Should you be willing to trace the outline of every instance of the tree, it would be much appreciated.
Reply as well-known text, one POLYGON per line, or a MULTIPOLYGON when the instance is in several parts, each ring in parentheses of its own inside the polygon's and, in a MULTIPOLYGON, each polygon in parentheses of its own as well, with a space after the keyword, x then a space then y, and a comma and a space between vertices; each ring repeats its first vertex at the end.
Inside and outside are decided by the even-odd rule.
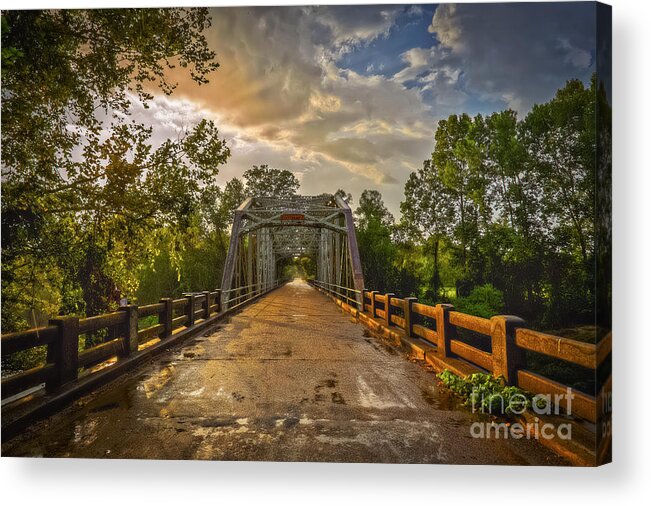
POLYGON ((594 75, 590 86, 586 88, 580 80, 571 80, 547 103, 534 106, 521 125, 523 142, 528 154, 539 194, 542 226, 548 246, 544 269, 549 273, 546 289, 551 295, 549 318, 556 322, 569 319, 591 321, 594 316, 595 250, 595 205, 597 136, 596 125, 596 105, 598 89, 594 75))
POLYGON ((234 178, 227 182, 223 188, 215 187, 208 191, 204 191, 201 198, 200 214, 201 222, 200 229, 209 245, 211 250, 219 253, 219 259, 216 263, 219 267, 219 276, 221 276, 221 268, 228 253, 230 229, 233 221, 234 212, 243 202, 247 197, 244 185, 240 179, 234 178))
POLYGON ((433 260, 433 273, 429 284, 428 297, 434 300, 439 300, 441 284, 440 269, 440 255, 441 244, 451 229, 452 209, 442 181, 439 172, 432 167, 431 160, 426 160, 418 171, 411 173, 405 185, 405 199, 400 206, 402 217, 401 223, 406 229, 412 241, 425 243, 428 247, 426 251, 431 251, 433 260))
POLYGON ((178 297, 184 292, 198 291, 220 285, 223 269, 229 246, 229 237, 234 211, 246 198, 244 186, 240 179, 232 178, 224 187, 214 186, 204 188, 200 195, 199 207, 191 214, 185 218, 189 224, 183 234, 175 234, 171 227, 166 227, 158 233, 159 242, 154 259, 140 270, 138 277, 139 282, 137 296, 140 303, 152 303, 158 300, 161 296, 178 297))
POLYGON ((352 206, 353 202, 352 194, 342 189, 338 189, 335 193, 334 195, 337 196, 341 197, 344 202, 350 206, 352 206))
POLYGON ((240 206, 247 197, 244 185, 240 179, 234 178, 227 182, 223 188, 216 186, 210 188, 202 192, 201 199, 200 213, 202 221, 201 225, 203 229, 209 232, 218 232, 222 234, 228 234, 233 218, 234 211, 240 206))
POLYGON ((151 144, 152 128, 129 119, 133 100, 146 106, 155 89, 170 95, 177 84, 169 80, 166 70, 185 67, 197 84, 207 83, 207 76, 219 66, 201 31, 211 25, 206 9, 111 9, 87 10, 10 11, 3 14, 2 47, 2 162, 3 166, 2 235, 2 322, 6 331, 27 325, 57 312, 92 314, 110 309, 121 295, 136 293, 138 271, 144 260, 155 253, 157 241, 153 239, 163 226, 179 230, 188 227, 202 191, 213 185, 218 168, 230 155, 213 122, 203 120, 156 147, 151 144))
MULTIPOLYGON (((505 309, 540 325, 552 326, 595 321, 595 219, 595 180, 597 141, 595 127, 596 107, 608 114, 609 107, 594 78, 588 88, 578 80, 569 81, 548 103, 536 105, 522 121, 509 109, 486 116, 453 115, 438 124, 432 158, 424 162, 422 169, 411 174, 406 184, 399 233, 392 234, 406 246, 411 240, 423 255, 433 254, 433 277, 421 277, 427 296, 438 299, 441 273, 453 278, 457 286, 457 300, 462 304, 474 289, 478 293, 488 284, 504 296, 505 309)), ((602 237, 609 237, 607 225, 600 224, 602 237)), ((398 255, 404 257, 408 249, 403 246, 398 255)), ((605 297, 602 306, 608 307, 605 297)), ((600 262, 607 265, 607 257, 600 262)))
POLYGON ((370 224, 376 222, 387 229, 394 225, 394 219, 392 215, 386 207, 383 201, 380 192, 376 190, 364 190, 360 198, 359 204, 355 211, 358 228, 363 229, 367 228, 370 224))
POLYGON ((366 285, 376 290, 383 291, 394 289, 395 271, 393 263, 396 251, 396 247, 392 240, 394 218, 385 206, 380 193, 376 190, 364 190, 360 198, 358 207, 355 211, 356 222, 356 230, 361 261, 366 285))
POLYGON ((593 241, 594 199, 596 160, 595 96, 597 92, 594 78, 591 87, 586 89, 580 80, 571 80, 547 103, 535 106, 525 119, 522 126, 525 144, 533 163, 543 195, 543 208, 547 216, 547 225, 554 228, 568 227, 568 232, 583 261, 588 264, 593 253, 590 246, 593 241))
POLYGON ((243 176, 246 182, 246 193, 250 196, 267 197, 286 198, 294 196, 297 193, 300 183, 294 174, 287 170, 269 168, 265 163, 259 166, 254 165, 253 167, 245 172, 243 176))
MULTIPOLYGON (((101 134, 108 124, 126 125, 131 102, 129 94, 135 94, 144 104, 152 98, 151 89, 157 85, 162 92, 170 94, 177 84, 167 79, 165 71, 179 66, 187 69, 197 83, 207 83, 207 75, 218 67, 201 31, 211 26, 206 9, 97 9, 87 10, 8 11, 3 16, 2 46, 12 49, 11 56, 2 58, 2 160, 13 180, 41 188, 54 184, 82 185, 90 180, 101 179, 105 174, 97 171, 99 162, 106 159, 102 147, 101 134)), ((143 129, 137 129, 132 135, 144 135, 143 129)))
POLYGON ((544 274, 539 267, 544 259, 545 245, 542 239, 546 233, 540 213, 541 197, 536 176, 522 136, 522 128, 515 111, 507 110, 495 113, 486 118, 487 132, 487 147, 486 168, 489 179, 488 192, 492 215, 490 228, 482 246, 491 259, 487 265, 487 280, 499 286, 504 292, 511 310, 523 315, 529 315, 539 311, 542 300, 542 279, 544 274))
POLYGON ((453 114, 446 120, 440 121, 435 135, 436 145, 432 157, 432 167, 437 172, 451 206, 452 244, 456 246, 463 273, 462 278, 457 280, 457 295, 467 295, 472 285, 481 283, 482 279, 476 276, 481 270, 482 256, 479 251, 480 245, 481 230, 490 219, 490 211, 486 201, 487 176, 485 171, 486 143, 486 128, 484 119, 481 115, 471 118, 465 114, 458 116, 453 114))

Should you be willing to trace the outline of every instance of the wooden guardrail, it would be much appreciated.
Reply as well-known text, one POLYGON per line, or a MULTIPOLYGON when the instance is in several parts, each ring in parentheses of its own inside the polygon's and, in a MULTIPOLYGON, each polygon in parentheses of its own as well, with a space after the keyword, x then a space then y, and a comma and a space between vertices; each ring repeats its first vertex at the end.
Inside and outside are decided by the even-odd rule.
POLYGON ((220 290, 197 294, 188 294, 179 299, 163 298, 158 303, 140 306, 132 305, 121 307, 116 312, 85 318, 74 316, 57 317, 51 320, 48 326, 2 335, 1 340, 3 359, 15 353, 41 346, 47 347, 45 364, 12 375, 2 379, 2 399, 10 397, 43 384, 48 392, 52 392, 83 375, 99 364, 131 355, 145 348, 152 342, 165 339, 181 328, 187 328, 220 312, 220 290), (106 329, 104 342, 79 351, 79 339, 86 334, 95 334, 106 329), (141 319, 157 315, 157 323, 139 329, 141 319))
MULTIPOLYGON (((495 316, 489 319, 466 314, 455 310, 451 304, 426 305, 418 302, 416 298, 399 298, 391 293, 382 294, 372 290, 363 290, 363 303, 358 310, 380 321, 384 327, 397 327, 403 330, 406 336, 424 339, 436 348, 436 352, 442 359, 459 358, 477 368, 504 378, 508 385, 514 385, 530 392, 553 395, 566 394, 568 386, 543 376, 527 368, 525 349, 595 371, 611 353, 612 337, 611 332, 597 344, 586 343, 539 332, 526 328, 526 322, 519 317, 507 315, 495 316), (460 328, 488 337, 490 341, 490 352, 478 348, 460 340, 457 335, 460 328)), ((600 392, 593 396, 573 389, 572 414, 591 422, 596 422, 598 417, 598 403, 611 383, 607 378, 600 392)), ((560 407, 566 409, 565 398, 559 398, 560 407)))
MULTIPOLYGON (((13 374, 2 379, 2 400, 12 397, 18 398, 44 384, 47 393, 52 393, 80 378, 96 372, 98 365, 117 361, 145 350, 154 343, 164 340, 185 329, 190 329, 221 313, 221 290, 186 293, 179 299, 163 298, 157 303, 142 306, 132 305, 121 307, 116 312, 85 318, 74 316, 58 317, 50 320, 49 325, 24 331, 1 335, 1 354, 3 359, 18 352, 43 346, 47 347, 45 364, 13 374), (78 349, 81 336, 98 333, 104 334, 103 342, 83 350, 78 349), (157 316, 157 322, 144 328, 139 328, 142 319, 157 316)), ((252 299, 278 286, 281 281, 277 280, 269 285, 249 292, 237 298, 228 310, 233 310, 252 299)))

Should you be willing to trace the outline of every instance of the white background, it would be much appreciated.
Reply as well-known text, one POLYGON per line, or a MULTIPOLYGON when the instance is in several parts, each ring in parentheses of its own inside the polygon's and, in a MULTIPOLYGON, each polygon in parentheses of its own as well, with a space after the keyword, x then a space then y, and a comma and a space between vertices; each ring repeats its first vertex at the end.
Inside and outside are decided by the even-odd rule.
MULTIPOLYGON (((68 460, 1 458, 0 463, 0 493, 6 504, 111 504, 192 504, 200 501, 209 504, 360 504, 430 504, 434 503, 475 504, 522 501, 528 505, 543 504, 651 504, 651 481, 649 431, 651 397, 647 389, 651 368, 651 247, 649 243, 651 190, 649 153, 651 149, 651 75, 651 18, 648 0, 611 0, 613 7, 614 211, 614 307, 615 311, 614 451, 615 463, 597 469, 419 465, 256 463, 68 460)), ((72 7, 277 4, 306 3, 251 0, 247 2, 186 0, 126 1, 15 1, 2 1, 2 8, 72 7)), ((357 0, 353 3, 373 3, 357 0)))

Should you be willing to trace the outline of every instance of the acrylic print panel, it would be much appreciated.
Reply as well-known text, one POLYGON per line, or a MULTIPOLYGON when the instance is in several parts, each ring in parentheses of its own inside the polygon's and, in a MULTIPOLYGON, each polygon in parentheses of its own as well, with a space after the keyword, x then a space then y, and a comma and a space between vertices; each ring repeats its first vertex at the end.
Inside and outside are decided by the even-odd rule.
POLYGON ((597 465, 610 461, 611 321, 611 47, 610 6, 591 2, 2 11, 2 94, 3 232, 2 281, 2 456, 109 458, 542 465, 597 465))

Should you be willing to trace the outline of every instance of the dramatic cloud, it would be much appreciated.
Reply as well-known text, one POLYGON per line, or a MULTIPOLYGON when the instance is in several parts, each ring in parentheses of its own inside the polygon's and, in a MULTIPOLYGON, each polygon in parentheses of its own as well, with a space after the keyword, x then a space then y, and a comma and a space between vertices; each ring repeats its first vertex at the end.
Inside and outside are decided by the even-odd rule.
POLYGON ((390 29, 394 24, 400 10, 394 6, 370 5, 358 5, 358 6, 327 8, 313 8, 312 14, 318 16, 316 22, 326 26, 330 29, 331 37, 330 43, 339 48, 351 49, 358 45, 371 42, 380 36, 388 36, 390 29))
POLYGON ((208 114, 219 117, 224 132, 232 133, 231 146, 233 156, 223 173, 226 178, 239 175, 253 164, 264 163, 293 170, 301 176, 303 192, 335 191, 339 187, 344 187, 358 196, 364 188, 379 187, 389 193, 396 206, 402 192, 401 184, 413 168, 413 159, 422 160, 431 152, 435 122, 417 90, 411 90, 383 76, 364 75, 336 66, 340 57, 379 38, 386 38, 402 7, 361 6, 346 8, 306 7, 292 8, 240 8, 212 10, 213 26, 207 35, 221 65, 208 86, 198 87, 182 79, 176 95, 192 101, 208 114))
POLYGON ((216 119, 234 154, 219 177, 224 181, 241 174, 252 165, 263 163, 294 171, 301 180, 303 193, 333 192, 339 187, 352 192, 356 201, 364 188, 380 189, 392 211, 397 212, 407 176, 431 155, 437 121, 452 113, 488 113, 510 106, 524 114, 533 103, 546 100, 569 78, 587 79, 594 70, 594 7, 589 4, 449 4, 438 6, 367 6, 212 8, 213 25, 206 34, 220 64, 209 85, 198 87, 185 78, 181 68, 171 73, 180 83, 173 99, 157 97, 151 110, 137 110, 155 125, 157 135, 163 138, 206 116, 216 119))
POLYGON ((593 58, 595 46, 595 6, 590 4, 564 3, 497 3, 493 4, 445 4, 438 7, 428 28, 457 61, 459 69, 463 71, 466 91, 477 94, 482 100, 502 102, 521 113, 526 113, 534 103, 548 100, 565 81, 572 78, 587 79, 594 70, 593 58))

